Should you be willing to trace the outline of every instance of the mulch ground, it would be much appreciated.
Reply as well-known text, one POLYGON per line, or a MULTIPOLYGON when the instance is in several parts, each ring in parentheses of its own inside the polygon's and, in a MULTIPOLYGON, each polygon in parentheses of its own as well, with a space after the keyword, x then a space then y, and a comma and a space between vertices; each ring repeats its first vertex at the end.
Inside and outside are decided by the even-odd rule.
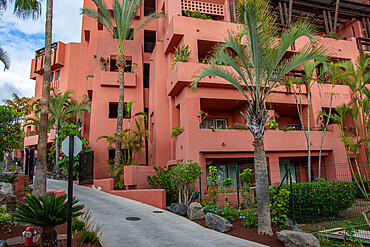
MULTIPOLYGON (((8 242, 18 242, 13 238, 22 237, 22 233, 27 229, 27 225, 17 225, 14 223, 10 225, 0 224, 0 240, 6 240, 11 247, 23 247, 24 245, 23 243, 19 244, 12 244, 8 242)), ((61 246, 67 246, 67 223, 55 227, 59 238, 58 245, 61 246)), ((91 244, 82 243, 80 239, 81 232, 74 232, 73 235, 72 245, 80 247, 92 247, 91 244)), ((20 202, 25 203, 24 196, 23 194, 17 194, 17 201, 20 202)), ((42 228, 38 227, 34 227, 38 234, 41 234, 42 228)), ((40 239, 32 246, 40 246, 40 239)), ((0 205, 5 204, 5 201, 1 201, 0 205)), ((102 246, 99 244, 93 246, 100 247, 102 246)))
MULTIPOLYGON (((285 229, 280 228, 273 228, 274 234, 273 236, 264 236, 258 235, 258 229, 256 228, 248 228, 244 226, 241 219, 236 219, 235 221, 231 222, 230 222, 233 226, 231 231, 224 233, 226 234, 234 236, 240 238, 255 242, 269 246, 274 247, 282 247, 284 246, 282 242, 277 238, 276 233, 277 232, 285 229)), ((206 225, 205 220, 193 220, 193 222, 197 223, 203 226, 204 227, 208 228, 206 225)))

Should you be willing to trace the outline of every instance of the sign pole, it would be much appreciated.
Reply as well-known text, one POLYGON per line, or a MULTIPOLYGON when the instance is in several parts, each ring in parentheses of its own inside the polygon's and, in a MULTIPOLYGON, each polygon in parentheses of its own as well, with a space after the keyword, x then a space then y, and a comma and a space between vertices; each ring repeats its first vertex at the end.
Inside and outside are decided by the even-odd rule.
POLYGON ((74 155, 74 136, 69 136, 69 158, 68 179, 68 209, 67 230, 67 247, 72 247, 72 210, 73 190, 73 175, 74 155))

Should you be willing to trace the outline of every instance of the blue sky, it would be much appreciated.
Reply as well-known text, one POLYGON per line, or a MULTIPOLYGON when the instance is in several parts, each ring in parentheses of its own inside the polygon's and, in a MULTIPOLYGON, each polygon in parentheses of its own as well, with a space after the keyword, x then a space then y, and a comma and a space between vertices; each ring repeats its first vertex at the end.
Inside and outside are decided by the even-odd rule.
MULTIPOLYGON (((11 65, 10 70, 4 71, 2 62, 0 64, 0 104, 2 104, 4 99, 10 99, 13 92, 21 96, 34 97, 35 80, 29 79, 31 61, 34 57, 34 51, 44 47, 45 5, 45 0, 43 6, 43 12, 41 18, 35 21, 31 20, 23 20, 18 18, 12 14, 12 7, 11 3, 0 20, 0 43, 7 52, 11 60, 11 65)), ((82 17, 79 10, 82 8, 83 0, 54 0, 53 33, 53 41, 61 41, 65 43, 72 42, 80 42, 81 34, 81 25, 82 17)))

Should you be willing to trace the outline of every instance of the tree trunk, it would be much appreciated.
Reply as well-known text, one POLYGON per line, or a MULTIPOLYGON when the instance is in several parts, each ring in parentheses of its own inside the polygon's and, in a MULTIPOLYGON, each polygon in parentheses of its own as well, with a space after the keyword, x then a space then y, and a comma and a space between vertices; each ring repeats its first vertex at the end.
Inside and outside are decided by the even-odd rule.
POLYGON ((311 174, 311 151, 310 134, 310 94, 311 92, 309 87, 308 93, 308 97, 307 114, 307 139, 308 157, 307 167, 308 169, 308 182, 310 182, 312 181, 311 174))
POLYGON ((34 185, 33 194, 37 194, 42 195, 46 194, 46 171, 47 141, 48 123, 49 101, 50 96, 51 62, 51 46, 52 34, 53 0, 47 0, 46 13, 45 36, 45 53, 44 72, 42 92, 40 122, 38 143, 37 154, 36 171, 34 181, 34 185))
POLYGON ((43 227, 42 229, 42 233, 40 238, 41 240, 41 247, 58 247, 57 233, 55 229, 55 227, 43 227))
POLYGON ((60 129, 59 124, 57 124, 54 129, 55 129, 55 164, 54 168, 56 173, 60 173, 60 172, 59 163, 58 165, 60 150, 58 140, 58 135, 57 133, 60 129))
POLYGON ((254 138, 254 163, 255 171, 256 191, 257 203, 258 225, 258 234, 263 235, 272 236, 273 234, 271 226, 270 206, 268 174, 266 158, 264 147, 263 137, 258 139, 254 138))
POLYGON ((118 76, 119 90, 119 100, 118 107, 117 120, 116 133, 118 138, 117 138, 115 146, 115 151, 114 166, 117 167, 121 162, 121 148, 122 144, 121 140, 122 136, 120 132, 122 131, 123 125, 123 119, 124 97, 124 69, 126 65, 126 62, 125 57, 123 51, 119 51, 119 55, 117 57, 118 76))

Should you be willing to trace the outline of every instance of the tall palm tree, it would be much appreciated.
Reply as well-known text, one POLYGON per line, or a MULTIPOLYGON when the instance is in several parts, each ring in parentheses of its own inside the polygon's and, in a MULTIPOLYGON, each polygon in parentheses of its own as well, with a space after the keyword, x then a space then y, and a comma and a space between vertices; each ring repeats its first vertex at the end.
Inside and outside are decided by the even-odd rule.
POLYGON ((33 193, 36 194, 42 195, 46 194, 46 169, 47 147, 48 116, 49 108, 50 87, 51 73, 51 53, 52 31, 53 4, 53 0, 47 0, 46 9, 45 37, 45 50, 44 71, 42 89, 40 121, 37 155, 36 170, 34 181, 34 186, 33 193))
MULTIPOLYGON (((126 66, 126 62, 124 50, 125 48, 126 40, 130 39, 135 35, 137 31, 143 28, 147 24, 153 20, 161 17, 165 17, 165 13, 152 13, 143 19, 137 24, 132 33, 130 32, 130 28, 134 21, 136 13, 140 8, 142 0, 122 0, 120 4, 120 0, 113 0, 113 19, 109 9, 103 0, 92 0, 98 9, 83 9, 81 14, 85 14, 97 20, 102 24, 115 40, 118 50, 117 62, 116 65, 118 68, 119 98, 117 119, 116 134, 120 137, 123 128, 124 90, 124 70, 126 66)), ((121 163, 121 141, 118 137, 115 146, 115 152, 114 165, 117 166, 121 163)))
POLYGON ((279 35, 274 16, 269 6, 269 2, 264 0, 240 0, 238 8, 238 22, 242 24, 239 35, 235 36, 230 32, 224 43, 215 50, 206 67, 199 70, 191 85, 195 89, 202 78, 210 76, 216 76, 224 79, 229 82, 240 91, 247 101, 248 107, 246 113, 241 113, 246 120, 246 125, 253 135, 254 139, 254 161, 258 219, 258 234, 263 235, 272 235, 270 211, 269 190, 267 165, 263 139, 264 135, 264 127, 270 118, 265 107, 265 100, 284 75, 303 63, 315 59, 324 61, 326 50, 318 46, 308 45, 288 59, 284 59, 284 54, 299 37, 308 36, 312 42, 315 35, 315 27, 307 21, 299 21, 291 25, 279 35), (216 64, 221 61, 229 65, 231 67, 220 66, 216 64))

